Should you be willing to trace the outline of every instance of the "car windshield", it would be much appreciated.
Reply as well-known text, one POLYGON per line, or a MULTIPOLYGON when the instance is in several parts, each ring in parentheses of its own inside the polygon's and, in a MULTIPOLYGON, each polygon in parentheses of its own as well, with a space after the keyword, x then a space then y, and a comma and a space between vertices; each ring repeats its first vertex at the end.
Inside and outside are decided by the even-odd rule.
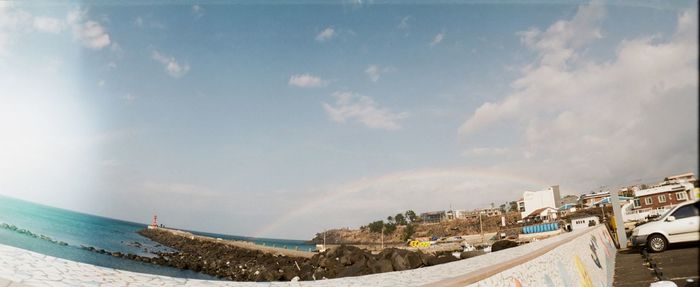
POLYGON ((649 220, 651 221, 657 221, 661 220, 661 219, 666 217, 671 211, 675 210, 675 208, 674 208, 666 210, 663 214, 660 214, 662 215, 656 217, 652 219, 649 220))

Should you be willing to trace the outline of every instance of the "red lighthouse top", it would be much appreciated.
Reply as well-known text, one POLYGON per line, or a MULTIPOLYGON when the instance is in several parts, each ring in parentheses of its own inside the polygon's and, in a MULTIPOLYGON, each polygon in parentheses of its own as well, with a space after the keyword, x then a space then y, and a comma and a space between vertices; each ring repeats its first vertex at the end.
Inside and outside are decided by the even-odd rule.
POLYGON ((153 218, 151 225, 148 227, 153 228, 157 228, 158 226, 157 219, 157 215, 154 215, 153 218))

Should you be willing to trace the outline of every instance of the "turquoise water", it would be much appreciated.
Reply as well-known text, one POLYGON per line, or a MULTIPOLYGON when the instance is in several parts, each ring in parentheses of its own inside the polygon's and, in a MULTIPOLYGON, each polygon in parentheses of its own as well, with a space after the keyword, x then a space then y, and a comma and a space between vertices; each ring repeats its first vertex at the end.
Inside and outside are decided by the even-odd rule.
MULTIPOLYGON (((112 252, 130 253, 145 256, 155 256, 149 252, 158 251, 174 251, 136 233, 147 225, 95 216, 32 203, 7 197, 0 196, 0 243, 60 258, 102 266, 138 272, 186 278, 215 279, 214 277, 194 272, 128 260, 85 250, 80 246, 90 246, 112 252), (139 242, 139 246, 133 242, 139 242)), ((298 240, 285 240, 256 238, 198 232, 193 232, 198 234, 226 239, 244 240, 267 245, 281 247, 285 246, 290 249, 308 250, 313 247, 298 240)))

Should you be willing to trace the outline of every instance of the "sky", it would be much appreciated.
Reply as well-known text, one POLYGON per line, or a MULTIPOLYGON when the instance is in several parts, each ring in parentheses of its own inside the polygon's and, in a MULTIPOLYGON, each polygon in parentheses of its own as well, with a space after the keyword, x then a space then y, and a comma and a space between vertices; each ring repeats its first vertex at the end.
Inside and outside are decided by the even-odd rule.
POLYGON ((92 214, 146 223, 157 213, 161 223, 180 228, 248 236, 307 239, 326 228, 357 227, 410 209, 417 212, 482 208, 519 199, 525 190, 539 190, 558 183, 563 194, 576 194, 662 180, 667 175, 698 171, 698 9, 696 1, 585 1, 419 2, 219 2, 142 2, 0 1, 0 194, 92 214))

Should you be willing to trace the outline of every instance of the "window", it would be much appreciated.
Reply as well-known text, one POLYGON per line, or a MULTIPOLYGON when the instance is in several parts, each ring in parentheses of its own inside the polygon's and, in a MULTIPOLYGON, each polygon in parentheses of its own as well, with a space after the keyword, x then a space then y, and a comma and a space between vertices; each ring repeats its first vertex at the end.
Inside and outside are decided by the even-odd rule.
POLYGON ((698 216, 698 209, 696 206, 692 205, 687 205, 681 207, 674 212, 673 215, 676 219, 679 219, 686 218, 694 216, 698 216))
POLYGON ((645 205, 651 205, 653 202, 652 198, 650 197, 646 197, 645 200, 645 205))
POLYGON ((663 195, 659 195, 658 198, 658 202, 660 203, 664 203, 666 202, 666 198, 665 194, 663 195))
POLYGON ((679 201, 683 201, 687 199, 686 193, 683 191, 679 192, 677 192, 676 195, 676 199, 679 201))
POLYGON ((634 207, 636 208, 641 207, 641 203, 639 198, 635 198, 634 201, 634 207))

